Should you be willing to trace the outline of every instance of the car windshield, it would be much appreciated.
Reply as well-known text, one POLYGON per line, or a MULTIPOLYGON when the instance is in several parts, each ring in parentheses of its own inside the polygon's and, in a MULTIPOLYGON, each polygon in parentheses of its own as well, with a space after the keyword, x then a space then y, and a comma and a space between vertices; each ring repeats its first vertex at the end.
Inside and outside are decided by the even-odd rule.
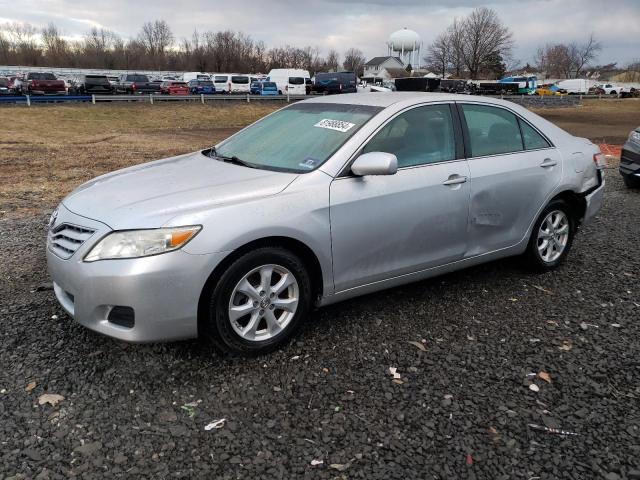
POLYGON ((287 172, 306 173, 319 167, 382 108, 373 106, 321 103, 300 103, 288 107, 268 116, 220 144, 215 150, 218 155, 224 157, 235 157, 253 167, 287 172))
POLYGON ((37 80, 56 80, 56 77, 51 73, 31 73, 29 76, 30 79, 37 80))

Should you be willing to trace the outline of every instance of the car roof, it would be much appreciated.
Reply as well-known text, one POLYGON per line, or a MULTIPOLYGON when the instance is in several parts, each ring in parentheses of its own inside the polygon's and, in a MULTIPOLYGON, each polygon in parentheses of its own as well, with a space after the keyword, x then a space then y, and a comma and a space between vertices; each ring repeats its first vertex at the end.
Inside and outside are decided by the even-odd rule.
POLYGON ((312 99, 304 100, 305 103, 323 103, 348 104, 374 106, 385 108, 400 102, 413 103, 421 103, 431 101, 463 101, 478 100, 487 103, 493 103, 503 105, 508 105, 509 103, 501 100, 488 97, 472 97, 468 95, 441 93, 413 92, 369 92, 367 93, 358 93, 344 94, 332 96, 319 96, 312 99))

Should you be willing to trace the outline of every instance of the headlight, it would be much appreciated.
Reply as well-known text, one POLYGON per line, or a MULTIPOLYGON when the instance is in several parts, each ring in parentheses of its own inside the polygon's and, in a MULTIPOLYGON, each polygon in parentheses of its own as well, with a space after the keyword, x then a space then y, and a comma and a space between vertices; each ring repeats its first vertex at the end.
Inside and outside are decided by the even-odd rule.
POLYGON ((107 259, 119 259, 143 257, 160 254, 179 249, 189 241, 201 230, 202 226, 187 226, 179 227, 140 230, 116 231, 109 234, 97 243, 85 257, 83 261, 90 262, 107 259))
POLYGON ((632 141, 640 144, 640 132, 636 131, 632 131, 629 136, 627 140, 632 141))

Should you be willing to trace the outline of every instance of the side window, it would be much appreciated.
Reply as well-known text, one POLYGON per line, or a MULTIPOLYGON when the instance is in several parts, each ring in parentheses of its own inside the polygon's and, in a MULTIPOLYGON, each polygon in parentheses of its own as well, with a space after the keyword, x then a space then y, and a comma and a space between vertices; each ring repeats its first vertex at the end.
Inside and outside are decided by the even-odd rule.
POLYGON ((471 156, 475 157, 523 151, 523 144, 517 117, 513 113, 501 108, 483 105, 463 104, 462 106, 469 133, 471 156))
POLYGON ((414 108, 399 115, 384 126, 367 144, 363 149, 363 153, 378 151, 395 154, 398 160, 398 167, 405 167, 451 160, 455 159, 455 140, 453 124, 449 104, 441 104, 414 108))
POLYGON ((520 119, 518 119, 523 137, 525 149, 529 150, 545 148, 551 147, 550 146, 546 139, 542 136, 526 122, 520 119))

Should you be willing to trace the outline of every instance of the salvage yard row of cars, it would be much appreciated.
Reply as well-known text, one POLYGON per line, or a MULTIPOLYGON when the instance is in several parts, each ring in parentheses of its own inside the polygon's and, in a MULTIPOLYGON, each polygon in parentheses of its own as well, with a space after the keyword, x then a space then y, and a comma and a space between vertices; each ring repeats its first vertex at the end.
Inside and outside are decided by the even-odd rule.
MULTIPOLYGON (((269 75, 223 74, 208 74, 197 72, 186 72, 181 77, 167 76, 157 79, 151 79, 148 75, 136 73, 128 73, 117 76, 94 74, 81 75, 71 79, 58 78, 52 72, 31 72, 21 75, 0 76, 0 94, 11 95, 64 95, 155 94, 178 95, 223 94, 281 95, 289 93, 296 95, 312 93, 313 87, 308 71, 295 69, 272 69, 269 75)), ((323 80, 321 90, 333 90, 337 93, 351 91, 342 84, 327 87, 327 81, 323 80)), ((333 76, 341 75, 342 80, 346 74, 355 93, 356 76, 352 73, 333 74, 333 76)))

